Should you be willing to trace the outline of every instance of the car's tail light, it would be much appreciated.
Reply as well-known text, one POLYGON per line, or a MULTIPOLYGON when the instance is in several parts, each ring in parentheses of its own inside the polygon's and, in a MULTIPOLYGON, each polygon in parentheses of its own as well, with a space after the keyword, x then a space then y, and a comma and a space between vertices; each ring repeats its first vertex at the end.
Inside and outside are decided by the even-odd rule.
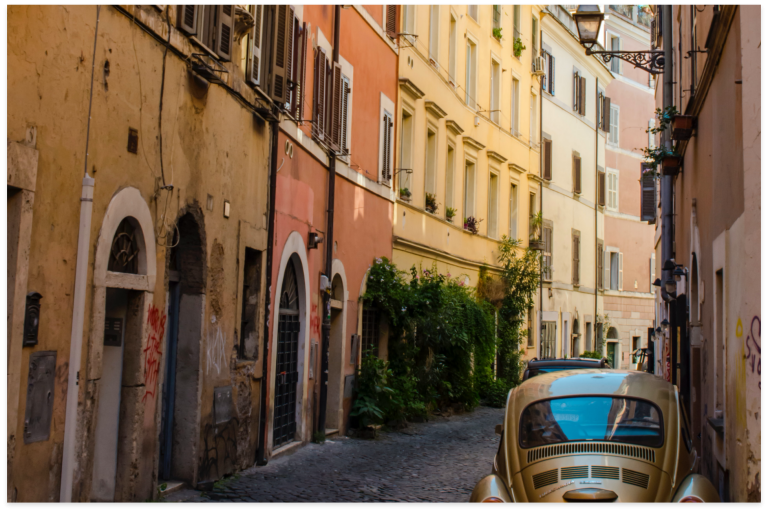
POLYGON ((686 496, 679 500, 679 503, 703 503, 704 501, 698 497, 694 496, 686 496))
POLYGON ((505 502, 501 499, 497 497, 489 497, 482 500, 482 503, 503 503, 505 502))

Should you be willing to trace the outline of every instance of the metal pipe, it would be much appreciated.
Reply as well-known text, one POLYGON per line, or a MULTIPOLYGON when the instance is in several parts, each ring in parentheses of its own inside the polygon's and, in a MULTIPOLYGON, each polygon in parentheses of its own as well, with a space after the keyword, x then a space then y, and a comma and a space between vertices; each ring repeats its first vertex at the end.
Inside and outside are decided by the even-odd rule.
MULTIPOLYGON (((662 12, 662 32, 664 55, 663 94, 663 107, 664 111, 673 104, 673 89, 674 81, 672 35, 672 5, 661 6, 662 12)), ((673 228, 672 224, 673 220, 672 206, 673 190, 673 176, 661 176, 662 226, 662 264, 672 258, 673 228)), ((662 283, 661 292, 663 299, 667 302, 673 299, 665 292, 664 283, 672 277, 669 270, 662 270, 661 279, 662 283)), ((672 151, 671 128, 667 127, 664 133, 665 137, 664 143, 666 151, 672 151)))
MULTIPOLYGON (((269 349, 269 330, 271 303, 272 272, 274 252, 275 201, 276 191, 279 120, 275 119, 270 122, 270 134, 271 138, 270 153, 269 192, 269 207, 267 258, 266 265, 266 290, 264 323, 262 370, 260 405, 259 446, 257 452, 257 465, 266 465, 268 461, 266 456, 267 432, 267 394, 269 349)), ((277 311, 274 317, 277 318, 277 311)))
POLYGON ((86 136, 84 172, 80 202, 80 216, 72 317, 68 381, 60 492, 60 502, 71 502, 76 450, 77 413, 79 390, 79 380, 84 330, 84 320, 92 214, 94 179, 89 176, 87 170, 90 127, 97 42, 100 6, 97 7, 92 64, 92 72, 86 136))
MULTIPOLYGON (((334 237, 333 231, 334 225, 335 180, 336 170, 336 153, 332 149, 328 154, 329 159, 327 223, 325 272, 328 279, 329 288, 323 295, 323 323, 320 378, 320 393, 318 427, 319 432, 324 433, 326 421, 327 394, 329 359, 330 333, 330 307, 334 237)), ((334 8, 334 30, 333 63, 339 63, 340 26, 341 6, 337 4, 334 8)))
MULTIPOLYGON (((599 140, 598 125, 599 121, 600 105, 598 88, 599 84, 599 80, 596 75, 596 87, 595 91, 596 99, 595 137, 595 204, 594 208, 595 212, 594 226, 595 232, 595 278, 594 309, 594 318, 593 322, 596 341, 597 339, 597 328, 598 300, 599 264, 599 259, 603 256, 597 251, 598 246, 597 242, 598 234, 598 206, 599 184, 598 152, 599 140)), ((597 342, 595 342, 595 350, 597 350, 597 342)))
MULTIPOLYGON (((540 175, 542 174, 543 166, 543 103, 543 77, 539 77, 539 83, 540 87, 539 94, 539 107, 540 111, 539 120, 540 125, 539 130, 540 162, 540 175)), ((541 351, 543 346, 542 332, 543 320, 543 272, 540 272, 540 295, 539 299, 540 305, 539 314, 541 319, 539 323, 539 345, 541 351)), ((539 208, 542 218, 542 223, 540 237, 543 237, 543 194, 544 192, 543 181, 540 181, 539 208)), ((541 52, 543 47, 543 29, 539 29, 539 46, 541 52)), ((543 258, 540 253, 540 260, 543 264, 543 258)), ((541 28, 541 19, 539 19, 538 24, 541 28)))

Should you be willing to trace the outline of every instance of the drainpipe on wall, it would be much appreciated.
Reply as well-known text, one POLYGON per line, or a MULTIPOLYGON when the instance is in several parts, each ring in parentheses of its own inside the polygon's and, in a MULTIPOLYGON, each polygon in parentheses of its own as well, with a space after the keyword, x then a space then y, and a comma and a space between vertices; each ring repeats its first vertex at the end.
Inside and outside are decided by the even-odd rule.
MULTIPOLYGON (((672 46, 672 5, 665 5, 660 7, 663 11, 662 20, 662 33, 664 52, 663 95, 663 109, 673 105, 673 88, 674 80, 672 46)), ((673 176, 661 176, 662 226, 662 256, 661 260, 662 264, 672 257, 673 233, 673 213, 672 209, 673 195, 673 176)), ((666 291, 664 284, 671 276, 670 271, 662 270, 661 282, 662 280, 661 293, 662 297, 665 302, 673 300, 666 291)), ((665 150, 672 151, 671 129, 669 126, 665 132, 665 150)))
MULTIPOLYGON (((598 275, 599 267, 599 258, 603 258, 603 255, 598 253, 597 249, 598 227, 598 212, 599 180, 598 157, 599 134, 598 129, 600 106, 598 87, 599 85, 599 80, 596 75, 596 87, 595 91, 596 97, 595 139, 595 193, 595 222, 594 226, 595 230, 595 275, 594 320, 593 320, 595 339, 595 350, 597 350, 597 345, 598 293, 598 284, 600 276, 598 275)), ((600 352, 602 356, 602 347, 600 347, 600 352)))
POLYGON ((93 93, 93 86, 100 6, 97 6, 96 21, 94 35, 94 48, 92 62, 92 72, 86 138, 84 172, 82 183, 80 214, 76 268, 73 298, 73 314, 71 330, 68 383, 66 407, 60 492, 60 502, 71 502, 75 460, 75 452, 80 371, 84 330, 84 320, 90 241, 94 180, 87 174, 90 125, 93 93))
POLYGON ((266 454, 266 445, 268 441, 267 428, 267 395, 269 349, 269 329, 271 302, 272 273, 274 249, 275 202, 276 190, 278 141, 279 123, 277 117, 273 117, 270 123, 270 133, 271 139, 270 152, 269 190, 268 237, 266 271, 266 291, 264 325, 262 364, 262 372, 260 406, 259 445, 256 460, 257 465, 266 465, 268 461, 266 454))
MULTIPOLYGON (((327 225, 326 244, 326 264, 325 273, 328 279, 329 288, 323 295, 323 321, 320 381, 320 396, 318 426, 318 431, 324 434, 326 421, 327 394, 329 359, 330 333, 330 306, 332 274, 332 269, 334 238, 333 230, 334 224, 334 214, 336 159, 335 151, 331 150, 328 154, 329 159, 327 225)), ((339 63, 340 25, 341 6, 337 4, 334 8, 334 30, 333 63, 339 63)))
MULTIPOLYGON (((539 83, 540 87, 539 94, 539 106, 540 112, 539 119, 540 127, 539 131, 540 157, 540 179, 543 169, 543 163, 544 159, 543 150, 543 77, 539 77, 539 83)), ((539 313, 540 317, 539 328, 539 351, 543 350, 543 338, 542 334, 543 322, 543 272, 540 272, 540 295, 539 299, 540 304, 539 313)), ((540 184, 539 204, 539 209, 542 215, 541 235, 543 235, 543 195, 544 189, 542 180, 540 184)), ((540 46, 540 53, 543 46, 543 29, 540 29, 539 36, 540 46)), ((543 258, 540 253, 540 260, 543 264, 543 258)), ((538 23, 541 28, 541 19, 540 17, 538 23)))

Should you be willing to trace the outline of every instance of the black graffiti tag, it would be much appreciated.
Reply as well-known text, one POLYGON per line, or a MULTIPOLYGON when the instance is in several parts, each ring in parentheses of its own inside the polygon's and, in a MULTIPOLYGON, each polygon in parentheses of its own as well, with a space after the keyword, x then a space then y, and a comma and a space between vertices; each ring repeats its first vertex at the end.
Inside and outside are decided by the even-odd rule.
MULTIPOLYGON (((756 315, 752 320, 750 326, 750 331, 747 337, 746 342, 747 354, 746 358, 750 365, 752 374, 755 372, 755 363, 757 363, 757 375, 761 377, 761 319, 756 315), (755 325, 757 328, 757 334, 755 337, 755 325)), ((761 384, 759 381, 758 386, 761 390, 761 384)))

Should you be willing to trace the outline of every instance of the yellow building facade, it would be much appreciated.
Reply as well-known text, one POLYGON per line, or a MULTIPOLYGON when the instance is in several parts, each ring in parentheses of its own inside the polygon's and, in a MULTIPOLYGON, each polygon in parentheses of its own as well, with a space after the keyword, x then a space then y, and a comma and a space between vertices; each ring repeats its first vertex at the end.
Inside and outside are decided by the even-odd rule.
POLYGON ((400 268, 407 269, 413 265, 426 269, 436 263, 439 272, 463 277, 468 286, 476 286, 480 267, 486 266, 492 269, 498 265, 498 241, 505 235, 522 240, 522 247, 528 246, 530 215, 539 210, 541 188, 540 169, 540 87, 538 79, 532 72, 535 56, 539 54, 539 9, 535 6, 496 6, 410 5, 401 7, 399 70, 400 89, 397 100, 394 175, 397 199, 393 221, 394 239, 393 259, 400 268), (465 227, 465 219, 471 217, 479 221, 476 235, 465 227))

